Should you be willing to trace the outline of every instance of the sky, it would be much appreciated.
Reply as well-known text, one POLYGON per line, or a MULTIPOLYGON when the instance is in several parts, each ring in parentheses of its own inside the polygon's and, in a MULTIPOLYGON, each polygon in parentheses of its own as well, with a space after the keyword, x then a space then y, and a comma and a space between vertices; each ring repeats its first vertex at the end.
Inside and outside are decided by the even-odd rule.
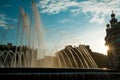
POLYGON ((0 43, 7 44, 5 43, 10 42, 16 45, 17 27, 19 22, 18 18, 19 18, 20 11, 20 7, 22 7, 28 15, 30 20, 31 18, 32 20, 31 14, 32 16, 32 9, 31 7, 32 1, 36 1, 35 2, 39 11, 39 13, 43 29, 45 41, 46 50, 48 50, 49 54, 54 54, 54 52, 58 51, 64 48, 64 46, 69 45, 77 46, 80 44, 90 45, 90 48, 95 52, 99 52, 105 54, 106 54, 105 44, 105 40, 104 39, 106 35, 106 24, 110 22, 108 21, 112 18, 110 16, 113 10, 116 15, 116 16, 119 21, 120 15, 120 1, 118 0, 0 0, 0 43), (5 34, 6 34, 4 37, 2 36, 5 34), (9 30, 8 28, 9 26, 9 30))

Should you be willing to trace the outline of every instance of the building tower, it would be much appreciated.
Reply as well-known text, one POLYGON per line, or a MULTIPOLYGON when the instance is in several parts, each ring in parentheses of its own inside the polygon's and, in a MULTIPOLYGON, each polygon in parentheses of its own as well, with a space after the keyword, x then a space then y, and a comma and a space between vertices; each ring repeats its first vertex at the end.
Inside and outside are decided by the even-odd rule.
POLYGON ((106 30, 106 34, 105 41, 106 41, 105 45, 109 47, 109 50, 107 52, 109 60, 108 59, 109 63, 109 67, 112 68, 120 68, 120 21, 119 23, 115 17, 115 13, 114 15, 113 10, 111 16, 110 24, 107 24, 106 27, 107 27, 106 30))

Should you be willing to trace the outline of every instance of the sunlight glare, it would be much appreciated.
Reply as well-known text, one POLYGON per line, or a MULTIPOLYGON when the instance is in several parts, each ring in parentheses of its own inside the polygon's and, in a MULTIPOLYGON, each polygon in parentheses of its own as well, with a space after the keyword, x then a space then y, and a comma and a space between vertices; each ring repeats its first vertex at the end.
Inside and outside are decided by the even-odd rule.
POLYGON ((109 46, 105 46, 107 51, 109 50, 109 46))
POLYGON ((103 46, 105 47, 101 47, 102 52, 101 50, 101 52, 105 55, 107 55, 107 50, 108 52, 109 48, 108 46, 103 46))

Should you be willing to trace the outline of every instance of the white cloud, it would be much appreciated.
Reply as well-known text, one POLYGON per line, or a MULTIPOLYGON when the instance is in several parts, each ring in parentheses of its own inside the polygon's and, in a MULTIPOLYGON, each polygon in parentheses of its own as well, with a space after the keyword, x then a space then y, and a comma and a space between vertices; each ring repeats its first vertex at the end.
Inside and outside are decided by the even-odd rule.
POLYGON ((5 15, 4 14, 0 14, 0 27, 6 27, 6 23, 7 23, 4 19, 5 15))
POLYGON ((76 0, 42 0, 44 1, 40 1, 38 5, 41 9, 41 13, 55 14, 59 14, 57 13, 64 11, 68 11, 72 13, 73 15, 77 15, 81 13, 82 13, 86 14, 91 13, 91 15, 94 17, 89 21, 92 22, 97 22, 102 23, 104 22, 104 18, 105 16, 110 14, 113 9, 116 14, 117 12, 117 15, 120 15, 120 0, 88 0, 79 2, 76 0))
MULTIPOLYGON (((8 24, 8 21, 16 22, 18 20, 11 18, 8 17, 4 14, 0 14, 0 27, 3 27, 4 29, 8 29, 8 25, 11 26, 11 25, 12 24, 8 24)), ((13 27, 9 27, 11 28, 13 27)))
POLYGON ((68 9, 68 8, 73 6, 74 8, 74 5, 78 5, 78 3, 74 1, 66 0, 48 0, 44 1, 40 1, 38 5, 39 6, 43 9, 42 10, 41 12, 43 13, 56 14, 62 11, 64 11, 68 9))
POLYGON ((102 16, 101 14, 97 15, 99 14, 94 14, 92 20, 91 18, 90 23, 97 22, 100 24, 104 23, 105 17, 104 19, 104 15, 102 16), (100 17, 100 15, 101 15, 101 16, 100 17))
POLYGON ((5 27, 6 27, 6 24, 2 22, 0 22, 0 26, 5 27))
POLYGON ((69 19, 63 18, 65 19, 62 19, 58 22, 61 23, 62 23, 62 24, 71 22, 71 20, 69 19))

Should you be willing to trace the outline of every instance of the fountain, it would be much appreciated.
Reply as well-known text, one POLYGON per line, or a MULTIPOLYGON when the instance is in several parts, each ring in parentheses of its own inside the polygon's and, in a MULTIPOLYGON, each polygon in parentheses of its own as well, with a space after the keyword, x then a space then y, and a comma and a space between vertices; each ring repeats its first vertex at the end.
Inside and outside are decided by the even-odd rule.
POLYGON ((73 47, 70 45, 68 46, 66 46, 65 49, 62 50, 57 52, 56 55, 59 65, 60 68, 67 68, 65 67, 70 68, 98 68, 95 62, 92 58, 90 54, 87 49, 86 49, 84 45, 79 45, 79 47, 73 47))
POLYGON ((0 51, 0 67, 31 67, 48 68, 98 68, 95 62, 88 51, 85 47, 86 46, 81 45, 78 47, 66 46, 64 50, 59 51, 55 53, 55 56, 44 56, 45 52, 45 44, 43 28, 42 29, 41 23, 40 16, 37 8, 34 2, 32 3, 33 15, 34 19, 32 20, 29 19, 28 15, 21 6, 20 11, 20 13, 18 26, 17 30, 16 45, 13 50, 6 50, 0 51), (27 45, 25 46, 23 46, 23 44, 25 41, 27 45), (39 57, 41 58, 37 59, 38 53, 40 55, 39 57), (34 23, 33 27, 30 23, 30 20, 33 25, 34 23), (38 44, 38 46, 35 46, 35 44, 38 44), (35 50, 35 47, 37 47, 37 50, 35 50), (37 41, 34 40, 36 39, 37 41), (19 44, 17 43, 20 42, 19 44), (35 38, 36 37, 38 38, 35 38))

